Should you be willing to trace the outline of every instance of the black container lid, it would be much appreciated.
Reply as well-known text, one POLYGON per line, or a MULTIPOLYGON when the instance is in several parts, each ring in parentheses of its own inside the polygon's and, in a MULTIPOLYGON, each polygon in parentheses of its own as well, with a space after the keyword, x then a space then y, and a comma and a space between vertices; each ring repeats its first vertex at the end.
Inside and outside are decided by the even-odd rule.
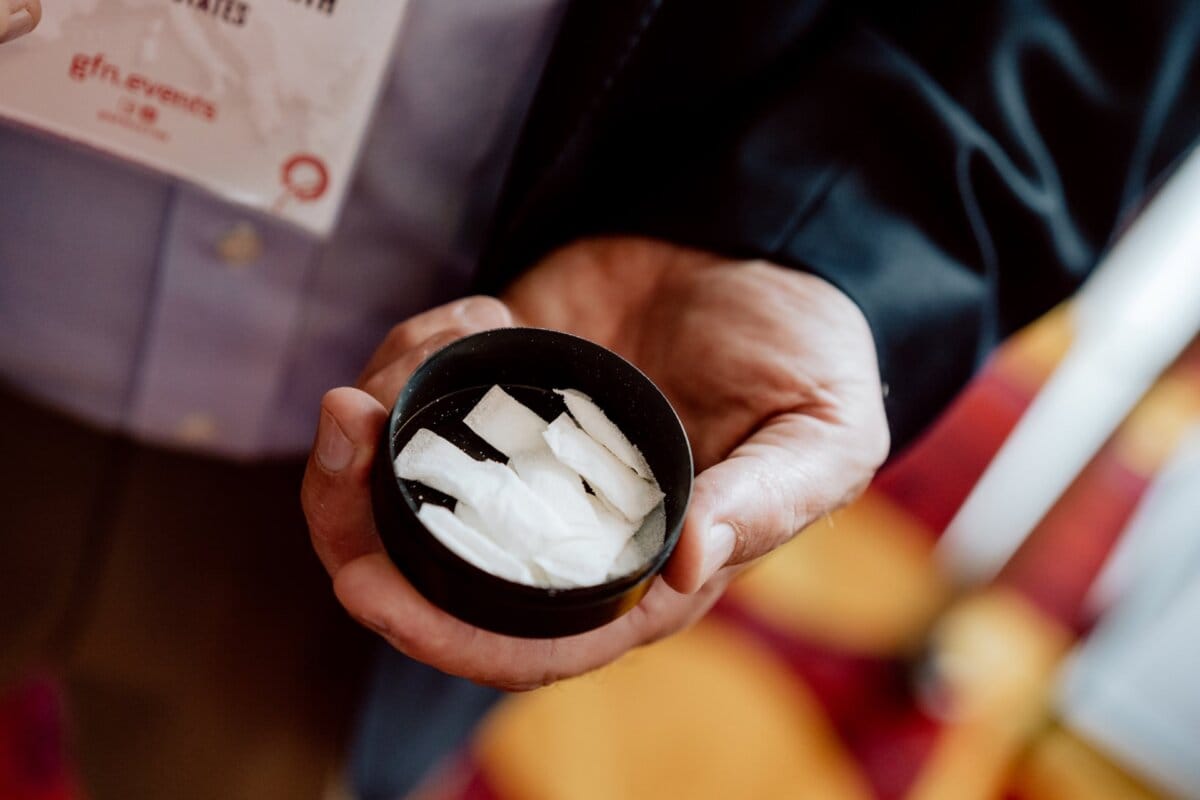
POLYGON ((609 623, 636 605, 665 564, 679 538, 692 489, 693 465, 689 443, 679 418, 658 388, 638 369, 610 350, 570 334, 534 328, 507 328, 484 332, 458 340, 430 356, 414 373, 397 400, 383 435, 372 474, 372 498, 377 527, 389 556, 414 587, 431 602, 464 621, 495 632, 524 637, 557 637, 581 632, 609 623), (504 459, 460 422, 473 405, 493 385, 500 385, 549 421, 567 409, 554 389, 575 389, 588 395, 643 453, 665 495, 666 533, 662 548, 635 572, 600 585, 567 589, 551 589, 515 583, 486 572, 454 554, 418 521, 417 512, 424 501, 449 505, 451 499, 427 487, 395 477, 393 459, 418 429, 428 426, 476 458, 504 459))

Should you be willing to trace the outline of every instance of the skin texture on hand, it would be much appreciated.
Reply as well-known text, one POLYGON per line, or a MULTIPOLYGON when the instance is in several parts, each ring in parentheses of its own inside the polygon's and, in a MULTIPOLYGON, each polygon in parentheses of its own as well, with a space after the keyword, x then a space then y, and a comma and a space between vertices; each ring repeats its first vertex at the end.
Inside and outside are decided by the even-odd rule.
POLYGON ((350 614, 405 653, 452 674, 508 689, 530 689, 602 666, 634 647, 662 638, 694 622, 711 607, 739 567, 773 550, 807 525, 859 495, 887 454, 889 440, 873 343, 865 318, 851 300, 820 278, 760 262, 737 262, 651 240, 614 238, 582 241, 553 254, 519 279, 500 299, 471 297, 421 314, 394 328, 369 362, 356 388, 337 388, 326 395, 301 495, 314 547, 334 580, 335 592, 350 614), (370 507, 369 476, 376 443, 397 395, 418 364, 440 347, 471 332, 519 324, 567 331, 609 347, 641 368, 662 389, 679 414, 691 441, 698 473, 681 540, 666 569, 637 608, 601 629, 559 639, 527 640, 495 634, 464 623, 426 602, 390 563, 376 533, 370 507))

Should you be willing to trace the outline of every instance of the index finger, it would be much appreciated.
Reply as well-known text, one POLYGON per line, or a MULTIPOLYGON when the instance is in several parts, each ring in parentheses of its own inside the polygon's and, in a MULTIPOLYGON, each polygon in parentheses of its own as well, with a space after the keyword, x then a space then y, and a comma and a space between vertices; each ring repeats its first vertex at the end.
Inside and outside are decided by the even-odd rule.
POLYGON ((513 325, 513 317, 507 306, 496 298, 479 295, 460 299, 418 314, 393 327, 372 356, 360 376, 359 385, 410 350, 439 332, 452 328, 482 330, 513 325))

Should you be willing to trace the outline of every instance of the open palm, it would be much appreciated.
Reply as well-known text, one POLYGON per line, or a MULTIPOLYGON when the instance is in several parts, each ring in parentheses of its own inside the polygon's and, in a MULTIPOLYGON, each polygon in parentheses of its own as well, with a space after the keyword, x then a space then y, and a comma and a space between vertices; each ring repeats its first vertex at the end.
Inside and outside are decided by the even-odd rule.
POLYGON ((760 262, 736 262, 642 238, 582 241, 548 257, 514 284, 501 299, 471 298, 428 311, 396 327, 374 355, 356 389, 333 389, 323 402, 318 441, 306 472, 303 499, 315 548, 334 579, 335 592, 350 613, 408 655, 451 673, 505 688, 531 688, 604 665, 630 649, 682 629, 710 608, 739 566, 774 549, 811 522, 855 497, 887 455, 888 437, 871 334, 855 304, 819 278, 760 262), (601 629, 560 639, 532 640, 504 636, 475 628, 432 606, 413 589, 384 554, 371 515, 368 481, 374 448, 389 409, 411 372, 431 352, 470 332, 515 324, 565 330, 609 347, 639 366, 659 385, 678 412, 690 437, 699 473, 680 542, 665 571, 637 608, 601 629))

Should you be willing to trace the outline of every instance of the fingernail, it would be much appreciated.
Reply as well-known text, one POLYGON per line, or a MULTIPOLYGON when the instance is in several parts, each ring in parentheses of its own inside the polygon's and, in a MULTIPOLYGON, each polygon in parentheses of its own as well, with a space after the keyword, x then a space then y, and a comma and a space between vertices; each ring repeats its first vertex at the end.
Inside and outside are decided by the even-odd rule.
POLYGON ((707 531, 703 545, 703 558, 700 573, 700 585, 704 584, 722 567, 726 564, 733 552, 736 539, 736 534, 732 526, 726 523, 721 523, 712 527, 707 531))
POLYGON ((322 468, 331 473, 337 473, 344 469, 352 460, 354 453, 354 446, 331 415, 323 411, 319 422, 317 438, 316 457, 322 468))

